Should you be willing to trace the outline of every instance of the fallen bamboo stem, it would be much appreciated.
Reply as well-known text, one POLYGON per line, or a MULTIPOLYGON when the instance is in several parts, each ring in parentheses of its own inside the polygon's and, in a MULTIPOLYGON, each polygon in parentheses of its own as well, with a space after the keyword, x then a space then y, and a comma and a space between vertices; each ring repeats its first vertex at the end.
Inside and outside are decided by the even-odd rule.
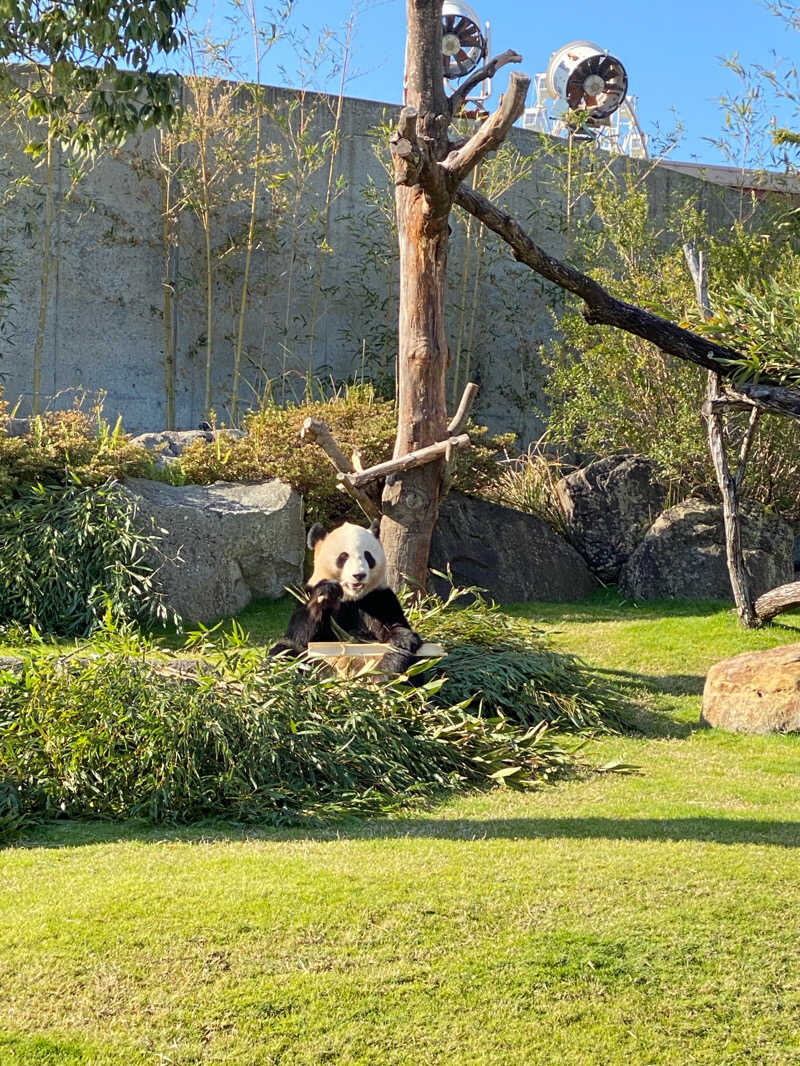
POLYGON ((341 484, 357 488, 384 477, 424 465, 444 455, 449 450, 470 446, 470 439, 466 433, 436 443, 383 463, 379 464, 357 473, 342 472, 336 476, 341 484))

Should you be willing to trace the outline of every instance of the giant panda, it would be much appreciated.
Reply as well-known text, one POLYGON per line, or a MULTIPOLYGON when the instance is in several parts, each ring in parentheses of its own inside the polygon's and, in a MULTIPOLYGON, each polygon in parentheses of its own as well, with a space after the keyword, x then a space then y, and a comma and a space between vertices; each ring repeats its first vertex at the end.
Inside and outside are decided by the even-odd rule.
POLYGON ((383 674, 398 675, 404 673, 415 660, 414 652, 422 645, 422 638, 411 629, 396 595, 386 583, 386 557, 378 537, 379 523, 378 519, 367 528, 347 522, 329 532, 319 523, 312 525, 306 541, 314 553, 314 568, 307 584, 308 602, 297 605, 290 619, 285 636, 270 649, 269 655, 283 653, 297 655, 303 652, 311 641, 333 641, 340 639, 331 622, 354 637, 391 644, 397 651, 382 656, 378 668, 383 674))

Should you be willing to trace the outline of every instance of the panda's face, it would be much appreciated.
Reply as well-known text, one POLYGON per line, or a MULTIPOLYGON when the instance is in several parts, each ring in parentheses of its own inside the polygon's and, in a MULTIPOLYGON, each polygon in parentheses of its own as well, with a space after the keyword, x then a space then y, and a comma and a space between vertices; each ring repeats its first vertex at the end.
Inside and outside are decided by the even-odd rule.
POLYGON ((358 600, 373 590, 385 586, 386 557, 379 540, 372 530, 350 523, 346 523, 327 534, 321 526, 314 526, 309 533, 309 544, 314 550, 314 569, 308 584, 314 585, 323 580, 334 580, 341 583, 345 600, 358 600))

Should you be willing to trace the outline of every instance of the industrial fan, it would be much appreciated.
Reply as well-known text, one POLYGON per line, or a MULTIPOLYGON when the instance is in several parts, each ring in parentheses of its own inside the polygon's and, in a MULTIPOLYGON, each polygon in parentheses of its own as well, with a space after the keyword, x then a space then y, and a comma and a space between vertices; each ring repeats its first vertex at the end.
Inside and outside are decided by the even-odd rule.
POLYGON ((547 87, 553 97, 563 100, 571 112, 587 112, 585 120, 587 126, 607 125, 609 117, 621 106, 626 97, 628 81, 625 69, 621 62, 593 43, 580 39, 564 46, 552 55, 547 72, 547 87))
POLYGON ((487 40, 481 28, 478 16, 468 5, 460 0, 446 0, 442 8, 443 26, 442 51, 443 73, 446 80, 456 80, 468 74, 487 56, 487 40))
POLYGON ((647 158, 647 140, 637 119, 635 98, 627 96, 628 78, 623 64, 599 46, 586 40, 578 40, 564 46, 552 54, 546 72, 534 75, 536 103, 524 111, 522 122, 523 128, 564 137, 592 140, 599 147, 609 151, 643 158, 647 158))

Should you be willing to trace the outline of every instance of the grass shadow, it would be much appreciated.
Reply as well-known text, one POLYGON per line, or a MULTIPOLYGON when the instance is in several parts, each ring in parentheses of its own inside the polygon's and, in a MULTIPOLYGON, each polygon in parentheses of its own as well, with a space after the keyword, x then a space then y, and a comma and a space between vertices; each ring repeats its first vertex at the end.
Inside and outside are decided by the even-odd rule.
POLYGON ((777 821, 707 816, 656 818, 613 818, 595 817, 502 818, 498 819, 410 817, 363 819, 343 819, 315 826, 276 827, 256 824, 244 826, 217 820, 185 827, 154 826, 140 822, 113 823, 99 822, 53 822, 29 831, 25 837, 8 846, 7 851, 37 848, 67 848, 129 842, 157 844, 173 843, 198 844, 256 841, 280 843, 299 840, 318 841, 421 838, 471 842, 496 839, 542 841, 555 840, 593 840, 647 842, 690 842, 800 848, 800 821, 777 821))

